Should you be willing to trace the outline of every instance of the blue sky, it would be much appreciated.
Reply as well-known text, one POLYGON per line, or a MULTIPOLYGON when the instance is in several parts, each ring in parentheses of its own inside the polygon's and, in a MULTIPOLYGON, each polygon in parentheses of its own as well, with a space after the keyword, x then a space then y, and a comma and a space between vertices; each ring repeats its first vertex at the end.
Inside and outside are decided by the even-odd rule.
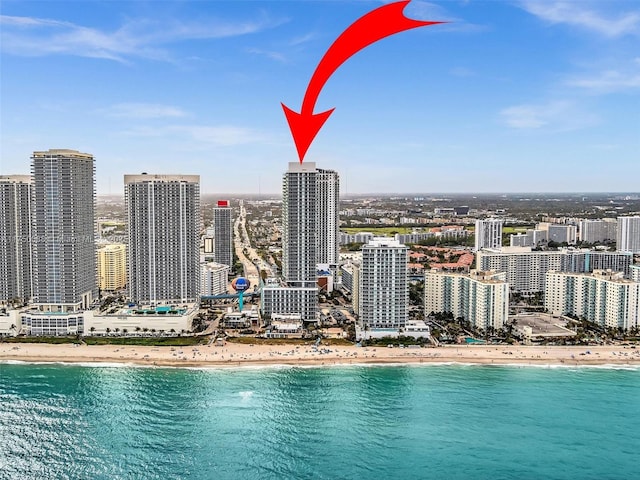
MULTIPOLYGON (((415 29, 384 39, 353 56, 329 79, 318 100, 316 112, 336 107, 304 159, 341 172, 343 193, 638 191, 640 180, 640 3, 636 1, 545 0, 413 2, 404 10, 408 17, 424 20, 447 20, 448 24, 415 29)), ((3 0, 1 29, 0 174, 28 173, 31 151, 67 147, 96 155, 98 194, 121 194, 125 172, 200 174, 203 193, 279 193, 282 173, 298 157, 279 102, 298 111, 310 77, 324 52, 348 25, 383 2, 365 1, 21 1, 3 0)))

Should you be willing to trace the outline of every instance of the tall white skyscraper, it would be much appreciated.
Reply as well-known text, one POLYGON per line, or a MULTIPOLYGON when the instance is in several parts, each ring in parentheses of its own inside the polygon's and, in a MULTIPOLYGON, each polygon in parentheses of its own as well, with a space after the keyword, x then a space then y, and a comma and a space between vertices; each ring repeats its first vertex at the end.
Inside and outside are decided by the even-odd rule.
POLYGON ((95 187, 94 178, 95 168, 93 155, 72 150, 55 149, 35 152, 32 157, 32 171, 34 187, 33 242, 33 300, 43 311, 72 311, 89 308, 97 296, 95 230, 95 187))
POLYGON ((139 303, 179 302, 199 302, 201 277, 200 270, 199 238, 201 222, 199 183, 200 179, 199 175, 160 175, 142 174, 140 175, 124 175, 125 197, 128 219, 128 250, 129 294, 132 301, 139 303))
POLYGON ((396 240, 382 237, 374 239, 362 247, 362 261, 359 274, 358 285, 359 290, 358 301, 358 311, 360 326, 371 328, 404 328, 408 317, 408 248, 396 240))
POLYGON ((10 300, 29 301, 32 295, 31 246, 31 232, 33 192, 32 185, 32 177, 28 175, 14 175, 10 176, 0 176, 0 260, 0 304, 10 300))
POLYGON ((316 284, 318 207, 317 202, 317 173, 315 163, 311 162, 300 163, 296 162, 290 162, 288 171, 283 175, 283 203, 282 214, 283 232, 282 236, 283 244, 283 255, 282 264, 284 280, 289 287, 304 287, 315 288, 316 284))
POLYGON ((268 285, 262 289, 261 306, 262 313, 267 317, 276 314, 298 314, 304 322, 315 322, 317 318, 317 264, 337 265, 338 259, 339 224, 338 219, 339 185, 338 175, 335 171, 318 169, 313 162, 290 162, 288 171, 283 175, 282 239, 283 243, 282 269, 284 285, 268 285))
POLYGON ((228 200, 219 200, 214 208, 213 213, 214 241, 214 262, 231 267, 233 266, 233 241, 232 237, 233 233, 232 215, 232 211, 228 200))
POLYGON ((485 219, 483 220, 476 220, 475 225, 475 251, 478 251, 484 248, 489 249, 502 248, 502 235, 503 219, 485 219))
POLYGON ((317 176, 316 180, 317 190, 317 263, 322 264, 337 265, 339 261, 339 177, 337 171, 317 169, 317 176))
POLYGON ((617 251, 640 253, 640 216, 630 216, 628 217, 618 217, 617 232, 617 251))

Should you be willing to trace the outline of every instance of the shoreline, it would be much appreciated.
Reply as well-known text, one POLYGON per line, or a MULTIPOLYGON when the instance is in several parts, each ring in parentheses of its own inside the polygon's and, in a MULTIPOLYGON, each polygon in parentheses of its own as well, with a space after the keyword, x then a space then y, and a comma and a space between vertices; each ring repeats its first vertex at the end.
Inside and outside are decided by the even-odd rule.
POLYGON ((622 346, 532 346, 456 345, 416 349, 400 348, 340 346, 321 346, 316 349, 312 346, 276 345, 253 345, 228 343, 224 346, 168 347, 134 346, 53 344, 0 344, 0 362, 50 363, 61 364, 109 364, 156 367, 210 368, 267 367, 288 366, 313 367, 363 365, 435 365, 450 364, 473 365, 552 366, 578 367, 583 366, 640 366, 640 349, 622 346))

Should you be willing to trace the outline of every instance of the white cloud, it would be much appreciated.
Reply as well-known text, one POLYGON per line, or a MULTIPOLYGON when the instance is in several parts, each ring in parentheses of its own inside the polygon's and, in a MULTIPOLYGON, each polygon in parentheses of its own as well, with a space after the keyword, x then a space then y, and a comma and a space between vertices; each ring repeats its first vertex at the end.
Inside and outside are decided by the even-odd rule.
POLYGON ((598 92, 606 93, 640 88, 640 72, 628 72, 624 73, 617 70, 608 70, 593 76, 575 77, 567 81, 567 85, 598 92))
POLYGON ((437 4, 425 1, 417 0, 412 0, 405 8, 403 12, 406 17, 417 20, 428 21, 435 21, 448 22, 443 24, 433 26, 427 28, 440 32, 467 32, 471 33, 484 31, 488 29, 486 25, 473 24, 454 16, 441 6, 437 4))
POLYGON ((564 131, 575 130, 593 125, 599 121, 595 115, 582 111, 572 103, 567 101, 556 101, 543 104, 524 104, 512 106, 502 110, 500 114, 504 121, 509 127, 517 129, 527 129, 531 130, 542 129, 556 131, 564 131))
POLYGON ((310 41, 314 40, 317 36, 317 34, 313 32, 308 33, 308 34, 300 36, 294 38, 289 42, 289 46, 297 46, 310 41))
POLYGON ((188 114, 180 108, 168 105, 140 103, 120 103, 100 111, 110 116, 121 118, 135 118, 140 119, 163 118, 169 118, 184 117, 188 114))
POLYGON ((265 50, 257 48, 250 48, 246 50, 249 53, 264 56, 273 60, 284 63, 288 61, 286 56, 283 53, 275 51, 265 50))
POLYGON ((250 128, 227 125, 207 126, 209 125, 172 125, 158 128, 146 127, 137 127, 122 133, 128 136, 135 137, 177 137, 201 144, 202 145, 225 147, 243 145, 267 141, 266 135, 250 128))
MULTIPOLYGON (((617 37, 630 34, 640 35, 640 9, 632 11, 609 14, 589 8, 588 3, 584 1, 556 1, 524 0, 519 4, 528 12, 552 24, 566 24, 579 27, 596 32, 607 37, 617 37)), ((617 7, 621 4, 612 2, 617 7)))
POLYGON ((158 60, 170 60, 169 53, 158 47, 184 40, 205 39, 213 39, 250 34, 279 25, 287 20, 273 20, 265 17, 254 21, 236 22, 224 22, 217 20, 205 20, 197 22, 186 22, 175 20, 169 22, 143 21, 129 21, 114 31, 106 31, 57 20, 28 17, 0 16, 1 50, 15 55, 36 56, 59 54, 108 59, 124 62, 133 57, 140 57, 158 60))

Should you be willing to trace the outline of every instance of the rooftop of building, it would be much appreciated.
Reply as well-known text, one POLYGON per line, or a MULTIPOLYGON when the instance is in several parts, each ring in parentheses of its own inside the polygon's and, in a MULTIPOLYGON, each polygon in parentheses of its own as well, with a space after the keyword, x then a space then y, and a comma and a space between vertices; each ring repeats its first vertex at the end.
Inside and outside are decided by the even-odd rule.
POLYGON ((548 274, 557 274, 565 276, 572 276, 587 277, 599 279, 613 282, 623 284, 633 284, 638 282, 628 279, 624 278, 624 272, 619 272, 608 269, 606 270, 595 270, 590 273, 583 273, 561 272, 554 270, 549 271, 548 274))
MULTIPOLYGON (((433 269, 426 273, 441 275, 455 276, 469 278, 482 283, 491 284, 499 284, 506 283, 506 280, 502 280, 498 278, 498 275, 504 275, 503 273, 492 270, 485 271, 477 270, 470 270, 468 273, 456 271, 442 271, 433 269)), ((452 266, 456 266, 456 264, 452 264, 452 266)))
POLYGON ((102 244, 104 245, 97 244, 97 250, 100 251, 106 251, 104 252, 113 251, 122 251, 126 250, 126 244, 114 243, 109 243, 107 244, 102 244))
POLYGON ((26 183, 30 184, 34 182, 31 175, 23 175, 19 174, 17 175, 0 175, 0 181, 4 182, 13 183, 26 183))
POLYGON ((316 172, 316 166, 315 162, 289 162, 288 167, 288 173, 297 173, 316 172))
POLYGON ((175 182, 198 183, 200 182, 200 175, 165 174, 149 174, 144 172, 140 174, 124 174, 124 184, 152 182, 175 182))
POLYGON ((389 237, 375 237, 370 240, 367 244, 363 245, 363 249, 372 248, 383 248, 381 247, 390 248, 399 248, 406 249, 407 247, 403 244, 399 242, 399 241, 389 237))
POLYGON ((32 157, 35 158, 56 156, 59 157, 67 157, 82 158, 93 159, 93 155, 91 154, 79 152, 80 151, 69 149, 50 149, 46 151, 34 151, 32 157))
POLYGON ((130 303, 126 305, 120 304, 112 305, 105 311, 100 313, 103 315, 126 316, 142 316, 146 315, 151 316, 158 316, 162 315, 175 316, 181 316, 190 313, 193 309, 197 309, 198 305, 194 303, 184 304, 154 305, 152 304, 138 305, 130 303))

